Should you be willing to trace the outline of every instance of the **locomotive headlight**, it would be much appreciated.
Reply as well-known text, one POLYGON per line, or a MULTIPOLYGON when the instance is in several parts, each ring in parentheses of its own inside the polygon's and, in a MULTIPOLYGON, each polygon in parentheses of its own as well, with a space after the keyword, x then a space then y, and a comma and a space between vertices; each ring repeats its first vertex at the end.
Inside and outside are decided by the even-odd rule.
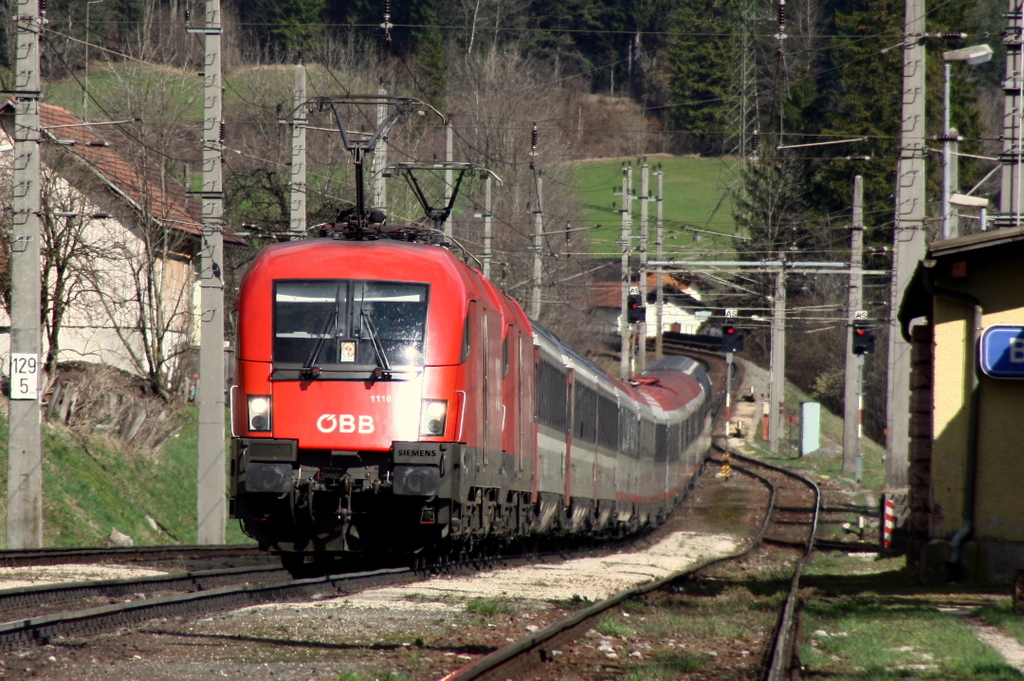
POLYGON ((268 432, 271 430, 271 397, 266 395, 247 395, 248 417, 248 429, 251 431, 268 432))
POLYGON ((447 400, 422 400, 421 412, 420 436, 440 436, 444 434, 445 430, 448 404, 447 400))

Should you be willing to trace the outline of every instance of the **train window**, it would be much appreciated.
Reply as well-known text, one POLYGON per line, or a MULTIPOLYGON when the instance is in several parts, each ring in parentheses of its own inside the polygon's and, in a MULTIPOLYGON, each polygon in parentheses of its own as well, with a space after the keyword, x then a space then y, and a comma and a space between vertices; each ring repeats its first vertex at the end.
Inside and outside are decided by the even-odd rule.
POLYGON ((427 312, 427 285, 373 281, 355 281, 353 285, 353 299, 351 323, 351 336, 360 340, 356 361, 369 364, 376 363, 372 344, 374 331, 390 363, 394 365, 418 365, 423 363, 423 344, 427 312))
POLYGON ((566 414, 567 400, 566 375, 552 364, 542 360, 539 364, 536 387, 536 412, 538 421, 543 424, 557 429, 564 432, 566 428, 566 414))
POLYGON ((649 461, 654 459, 656 447, 655 438, 655 425, 653 421, 645 419, 641 419, 640 436, 640 449, 638 458, 649 461))
POLYGON ((663 423, 659 423, 655 425, 655 455, 654 457, 656 461, 665 461, 668 459, 669 439, 668 425, 663 423))
POLYGON ((506 378, 508 375, 510 367, 509 346, 509 337, 508 335, 509 331, 504 339, 502 351, 502 360, 503 364, 502 377, 506 378))
POLYGON ((337 362, 337 349, 338 295, 339 283, 334 281, 277 282, 274 303, 274 332, 273 355, 276 362, 305 364, 314 352, 319 356, 313 358, 314 362, 332 363, 337 362))
POLYGON ((475 304, 471 304, 470 310, 467 314, 464 325, 464 330, 460 363, 464 363, 470 356, 472 344, 471 325, 471 320, 473 312, 475 308, 475 304))
POLYGON ((376 366, 382 363, 377 353, 382 352, 391 366, 423 365, 424 359, 424 342, 427 312, 428 286, 422 283, 336 280, 294 281, 275 281, 273 359, 275 364, 307 367, 331 365, 361 365, 376 366))
POLYGON ((598 411, 598 444, 613 450, 617 448, 619 443, 619 419, 618 406, 616 402, 603 396, 599 398, 598 411))
POLYGON ((576 382, 574 396, 574 424, 573 433, 574 437, 586 442, 592 443, 596 441, 597 411, 597 394, 593 389, 576 382))
POLYGON ((632 458, 636 458, 639 445, 639 423, 636 413, 627 409, 621 409, 620 414, 621 452, 626 455, 632 458))

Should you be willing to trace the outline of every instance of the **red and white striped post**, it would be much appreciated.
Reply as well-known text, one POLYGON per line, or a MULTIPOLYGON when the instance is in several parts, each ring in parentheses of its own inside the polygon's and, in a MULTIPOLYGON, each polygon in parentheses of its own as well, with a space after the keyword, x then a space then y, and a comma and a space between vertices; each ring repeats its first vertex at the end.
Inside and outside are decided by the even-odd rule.
POLYGON ((890 499, 886 498, 884 502, 884 518, 882 544, 884 549, 890 549, 892 545, 892 538, 895 521, 895 507, 894 502, 890 499))

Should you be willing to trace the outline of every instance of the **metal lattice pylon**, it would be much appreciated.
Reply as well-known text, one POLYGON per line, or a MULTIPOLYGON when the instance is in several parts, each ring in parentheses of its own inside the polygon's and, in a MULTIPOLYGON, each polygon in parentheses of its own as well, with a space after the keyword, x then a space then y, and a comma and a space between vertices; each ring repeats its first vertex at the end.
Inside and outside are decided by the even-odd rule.
POLYGON ((753 35, 753 31, 757 17, 757 8, 754 0, 740 0, 736 4, 733 35, 733 67, 732 90, 730 97, 728 125, 723 143, 723 152, 728 155, 747 157, 752 150, 752 136, 757 127, 758 116, 757 69, 756 47, 753 35))

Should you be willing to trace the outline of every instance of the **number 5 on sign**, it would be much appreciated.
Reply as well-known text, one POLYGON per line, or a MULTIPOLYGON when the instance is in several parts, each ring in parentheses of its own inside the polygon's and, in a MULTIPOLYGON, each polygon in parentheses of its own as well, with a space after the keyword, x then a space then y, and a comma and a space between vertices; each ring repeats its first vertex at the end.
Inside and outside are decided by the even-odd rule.
POLYGON ((11 382, 11 399, 38 399, 38 388, 39 366, 38 355, 34 353, 12 353, 10 370, 11 382))

